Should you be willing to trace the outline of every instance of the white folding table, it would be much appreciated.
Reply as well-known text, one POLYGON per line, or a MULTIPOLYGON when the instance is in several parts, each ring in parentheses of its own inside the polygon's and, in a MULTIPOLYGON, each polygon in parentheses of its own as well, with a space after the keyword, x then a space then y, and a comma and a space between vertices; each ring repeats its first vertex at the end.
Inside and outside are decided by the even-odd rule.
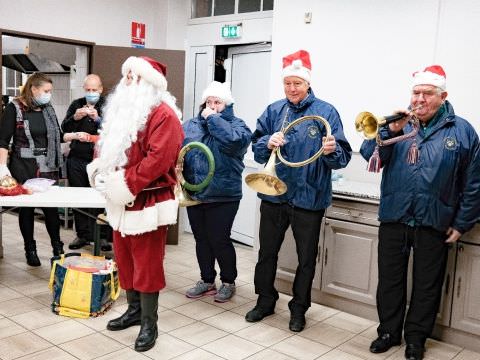
MULTIPOLYGON (((66 207, 71 208, 84 214, 90 217, 97 219, 90 214, 81 210, 81 208, 105 208, 106 200, 97 190, 89 187, 65 187, 53 186, 44 192, 37 192, 30 195, 6 196, 0 196, 0 258, 3 258, 2 229, 2 223, 1 214, 14 208, 19 207, 66 207), (4 207, 8 207, 8 209, 1 209, 4 207)), ((94 254, 98 256, 100 245, 99 236, 94 236, 94 254)), ((99 231, 96 226, 94 231, 99 231)))

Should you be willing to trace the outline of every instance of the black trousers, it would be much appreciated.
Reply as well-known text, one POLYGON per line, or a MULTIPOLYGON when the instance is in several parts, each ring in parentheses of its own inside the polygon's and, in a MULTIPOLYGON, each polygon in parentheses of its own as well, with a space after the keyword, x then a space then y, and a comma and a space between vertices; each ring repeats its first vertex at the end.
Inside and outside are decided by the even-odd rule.
MULTIPOLYGON (((67 160, 67 176, 70 187, 89 187, 88 174, 87 176, 86 167, 90 161, 81 158, 69 157, 67 160)), ((76 233, 77 237, 92 241, 94 232, 95 220, 77 211, 73 212, 76 233)), ((82 210, 91 214, 95 217, 99 214, 103 212, 103 209, 87 209, 85 208, 80 210, 82 210)))
POLYGON ((293 297, 289 303, 289 307, 292 313, 305 313, 311 304, 311 289, 316 267, 321 222, 324 214, 324 210, 312 211, 294 207, 287 204, 278 204, 262 201, 260 208, 261 215, 259 232, 260 248, 254 276, 255 291, 258 296, 257 305, 265 309, 274 309, 275 304, 279 297, 278 292, 274 286, 277 267, 278 256, 287 228, 291 226, 296 245, 297 256, 299 264, 296 270, 293 286, 293 297))
POLYGON ((420 345, 424 345, 427 338, 431 335, 440 303, 448 253, 447 235, 430 227, 412 227, 404 224, 394 223, 381 223, 379 230, 378 263, 379 280, 377 290, 377 307, 380 323, 378 330, 379 335, 390 332, 395 340, 401 340, 403 326, 404 336, 406 342, 420 345), (405 319, 407 299, 407 277, 408 261, 411 249, 413 249, 413 284, 409 308, 405 319))
MULTIPOLYGON (((25 251, 31 251, 36 250, 36 243, 34 239, 34 208, 20 208, 18 217, 19 221, 19 226, 24 242, 25 251)), ((58 212, 58 208, 42 208, 46 228, 50 238, 52 246, 60 243, 60 221, 58 212)))
POLYGON ((215 260, 217 260, 220 268, 220 278, 223 283, 234 283, 237 276, 236 259, 236 253, 230 237, 234 219, 239 207, 239 201, 227 202, 204 203, 194 206, 187 207, 188 216, 196 243, 196 252, 201 274, 201 279, 207 283, 213 283, 216 277, 215 264, 215 260))

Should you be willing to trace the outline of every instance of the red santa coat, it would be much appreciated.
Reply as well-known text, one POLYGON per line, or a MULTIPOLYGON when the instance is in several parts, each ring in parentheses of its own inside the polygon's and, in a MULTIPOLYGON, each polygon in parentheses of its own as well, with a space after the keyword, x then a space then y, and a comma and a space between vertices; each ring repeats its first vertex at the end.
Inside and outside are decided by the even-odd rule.
MULTIPOLYGON (((175 198, 174 189, 176 182, 175 167, 178 155, 184 136, 180 122, 172 109, 164 103, 160 103, 150 114, 144 129, 138 133, 137 141, 133 143, 127 152, 128 162, 122 169, 106 175, 105 179, 106 189, 105 194, 107 201, 107 218, 112 228, 126 235, 136 235, 155 230, 160 226, 164 225, 175 224, 177 220, 178 202, 175 198)), ((100 165, 101 157, 88 165, 88 171, 90 175, 90 181, 93 187, 93 180, 96 170, 100 165)))
MULTIPOLYGON (((137 139, 127 151, 127 164, 121 169, 105 176, 106 190, 104 194, 107 200, 107 219, 114 230, 114 250, 119 269, 120 285, 125 289, 133 289, 143 292, 155 292, 165 287, 163 263, 167 231, 166 225, 175 224, 177 220, 178 202, 175 198, 174 189, 176 182, 175 167, 184 136, 180 122, 174 111, 167 105, 162 103, 150 112, 144 129, 139 132, 137 139)), ((87 170, 92 187, 95 174, 101 163, 100 157, 87 166, 87 170)))

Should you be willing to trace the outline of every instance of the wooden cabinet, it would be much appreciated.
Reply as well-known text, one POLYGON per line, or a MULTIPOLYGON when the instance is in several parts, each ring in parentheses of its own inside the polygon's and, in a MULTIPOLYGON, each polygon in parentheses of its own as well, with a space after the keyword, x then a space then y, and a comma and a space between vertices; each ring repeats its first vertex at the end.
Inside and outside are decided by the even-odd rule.
MULTIPOLYGON (((360 316, 378 321, 376 313, 376 290, 378 278, 377 258, 378 236, 377 205, 342 199, 335 199, 331 207, 327 209, 320 234, 318 260, 312 288, 312 300, 360 316)), ((480 350, 478 339, 480 335, 480 224, 469 232, 463 235, 460 242, 450 248, 442 294, 436 325, 435 336, 464 347, 480 350)), ((290 293, 297 266, 297 257, 295 243, 291 229, 288 229, 279 255, 277 273, 279 290, 290 293)), ((412 254, 409 265, 407 288, 407 299, 411 296, 412 254)))
POLYGON ((323 292, 368 304, 375 305, 376 290, 378 278, 377 261, 378 227, 326 218, 324 229, 324 240, 321 288, 323 292))
POLYGON ((457 329, 473 334, 480 335, 480 245, 459 242, 458 244, 454 288, 452 299, 451 327, 457 329))

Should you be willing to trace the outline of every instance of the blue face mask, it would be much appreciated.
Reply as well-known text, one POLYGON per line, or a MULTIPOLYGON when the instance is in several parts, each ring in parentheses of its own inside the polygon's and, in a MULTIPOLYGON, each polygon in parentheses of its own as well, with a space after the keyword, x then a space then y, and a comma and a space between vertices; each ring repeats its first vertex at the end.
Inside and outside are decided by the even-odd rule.
POLYGON ((34 100, 34 102, 37 106, 41 106, 49 103, 51 99, 51 93, 42 93, 39 97, 35 97, 34 100))
POLYGON ((92 104, 92 105, 97 103, 99 101, 100 97, 100 93, 96 92, 89 92, 85 93, 85 98, 87 102, 87 103, 92 104))

